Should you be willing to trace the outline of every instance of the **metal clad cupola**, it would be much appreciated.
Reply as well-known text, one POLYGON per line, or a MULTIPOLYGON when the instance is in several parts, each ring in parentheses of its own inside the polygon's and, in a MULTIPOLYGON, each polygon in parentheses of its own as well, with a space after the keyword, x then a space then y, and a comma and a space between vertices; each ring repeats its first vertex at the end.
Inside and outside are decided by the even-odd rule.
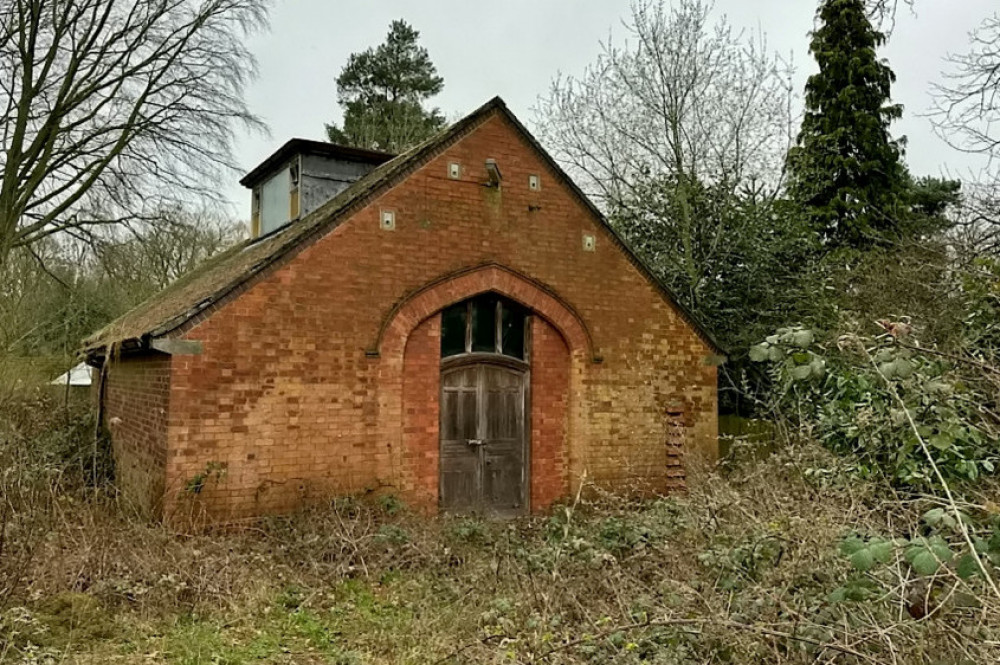
POLYGON ((306 215, 337 195, 378 166, 393 158, 392 154, 337 145, 331 143, 294 138, 290 140, 245 176, 239 183, 252 190, 250 235, 254 238, 267 234, 306 215))

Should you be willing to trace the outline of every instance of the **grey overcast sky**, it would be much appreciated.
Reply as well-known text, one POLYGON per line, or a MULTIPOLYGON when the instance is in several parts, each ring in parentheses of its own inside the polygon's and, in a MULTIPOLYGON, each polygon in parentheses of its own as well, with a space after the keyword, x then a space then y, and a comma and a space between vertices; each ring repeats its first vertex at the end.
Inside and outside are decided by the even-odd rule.
MULTIPOLYGON (((421 32, 421 40, 445 81, 445 91, 432 101, 451 119, 462 116, 496 95, 502 96, 513 111, 531 127, 532 107, 557 73, 578 74, 598 55, 601 41, 626 37, 621 21, 629 15, 629 0, 498 0, 489 3, 466 0, 280 0, 272 14, 271 31, 254 38, 251 47, 259 59, 260 77, 248 91, 249 105, 270 125, 271 137, 244 136, 237 143, 237 159, 247 171, 291 137, 325 139, 324 123, 339 117, 334 80, 350 54, 381 43, 392 20, 403 17, 421 32)), ((908 136, 907 161, 916 175, 938 175, 947 170, 959 176, 977 165, 975 160, 954 151, 934 135, 926 118, 932 83, 939 80, 947 54, 965 50, 969 32, 996 8, 996 0, 917 0, 913 12, 901 6, 890 42, 883 52, 898 76, 893 98, 905 106, 905 118, 894 126, 895 134, 908 136)), ((800 91, 815 66, 808 53, 808 32, 812 29, 816 3, 812 0, 716 0, 715 14, 724 15, 735 28, 759 29, 766 34, 770 49, 792 58, 797 70, 796 84, 800 91)), ((249 196, 234 180, 225 191, 240 219, 249 215, 249 196)))

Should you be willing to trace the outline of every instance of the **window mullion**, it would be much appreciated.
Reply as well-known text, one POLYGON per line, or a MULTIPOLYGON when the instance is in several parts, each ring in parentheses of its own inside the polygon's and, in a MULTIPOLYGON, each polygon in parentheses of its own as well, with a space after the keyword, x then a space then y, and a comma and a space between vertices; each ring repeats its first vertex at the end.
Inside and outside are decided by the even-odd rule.
POLYGON ((465 347, 466 353, 472 353, 473 325, 473 304, 471 300, 467 304, 466 318, 465 347))
POLYGON ((498 298, 495 307, 495 352, 502 355, 503 351, 502 346, 502 329, 503 325, 502 320, 502 300, 498 298))

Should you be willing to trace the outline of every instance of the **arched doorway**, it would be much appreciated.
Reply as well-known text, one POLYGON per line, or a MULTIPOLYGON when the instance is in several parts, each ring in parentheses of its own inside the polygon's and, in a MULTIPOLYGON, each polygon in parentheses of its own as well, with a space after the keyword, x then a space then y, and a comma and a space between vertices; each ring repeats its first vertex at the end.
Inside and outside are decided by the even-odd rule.
POLYGON ((530 502, 529 392, 530 378, 529 312, 521 306, 494 293, 487 293, 449 307, 441 313, 440 484, 440 504, 442 509, 452 512, 479 512, 496 516, 512 516, 526 513, 530 502))
POLYGON ((499 353, 472 355, 476 350, 466 346, 468 300, 488 294, 521 305, 525 314, 524 350, 517 367, 526 371, 524 382, 525 468, 524 502, 517 512, 542 511, 570 492, 575 467, 573 450, 574 386, 599 358, 585 323, 567 302, 540 283, 502 266, 489 265, 464 270, 435 279, 392 307, 366 354, 378 363, 381 398, 376 441, 388 441, 392 469, 386 475, 410 504, 428 512, 442 509, 440 454, 441 444, 442 371, 453 365, 489 358, 496 364, 507 361, 519 342, 508 335, 499 353), (443 313, 450 310, 448 331, 456 320, 461 333, 448 332, 442 340, 443 313))

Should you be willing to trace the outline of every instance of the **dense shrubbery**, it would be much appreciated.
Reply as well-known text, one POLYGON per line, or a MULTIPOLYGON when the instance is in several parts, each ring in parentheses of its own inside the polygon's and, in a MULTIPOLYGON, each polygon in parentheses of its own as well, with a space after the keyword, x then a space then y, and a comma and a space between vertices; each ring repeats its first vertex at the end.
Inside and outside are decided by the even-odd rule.
POLYGON ((857 459, 857 471, 863 475, 884 475, 900 486, 927 490, 941 487, 935 465, 945 481, 974 481, 985 475, 992 475, 1000 465, 1000 420, 989 407, 993 400, 980 376, 970 376, 958 362, 921 349, 909 336, 899 339, 889 332, 876 339, 848 335, 821 345, 814 343, 814 332, 803 329, 785 329, 751 350, 754 360, 773 362, 772 372, 781 392, 776 398, 776 408, 834 451, 857 459))
POLYGON ((0 611, 21 591, 36 552, 50 532, 57 527, 60 503, 71 500, 88 489, 105 486, 111 475, 112 465, 106 441, 96 440, 92 415, 85 405, 59 405, 52 395, 36 391, 23 394, 4 394, 0 400, 0 611))
MULTIPOLYGON (((905 576, 914 587, 899 603, 913 619, 932 618, 944 602, 973 615, 985 605, 1000 602, 1000 515, 993 478, 1000 467, 1000 367, 997 363, 997 319, 1000 287, 993 261, 975 260, 975 269, 962 274, 957 299, 968 314, 945 344, 925 346, 919 342, 920 322, 879 320, 876 335, 846 333, 821 335, 801 327, 781 329, 751 350, 751 359, 768 366, 775 391, 769 403, 775 417, 791 425, 800 438, 818 440, 841 458, 841 467, 859 482, 873 481, 904 497, 941 497, 906 529, 855 530, 841 542, 840 551, 856 572, 828 597, 832 602, 852 602, 867 606, 884 602, 886 587, 905 576)), ((971 640, 988 639, 975 629, 968 634, 971 640)))

